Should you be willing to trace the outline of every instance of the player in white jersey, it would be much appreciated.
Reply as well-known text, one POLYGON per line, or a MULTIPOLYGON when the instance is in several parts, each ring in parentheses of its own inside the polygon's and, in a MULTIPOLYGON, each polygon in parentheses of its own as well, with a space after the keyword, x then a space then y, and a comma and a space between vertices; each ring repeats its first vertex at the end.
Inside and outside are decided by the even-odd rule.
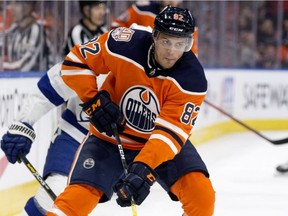
MULTIPOLYGON (((79 145, 84 138, 88 131, 88 120, 86 115, 78 105, 83 102, 75 95, 75 97, 68 96, 69 88, 67 88, 60 77, 60 70, 59 65, 54 65, 40 80, 34 94, 30 96, 23 108, 20 116, 14 124, 21 125, 24 123, 24 127, 32 128, 32 125, 37 121, 51 109, 64 104, 65 108, 62 113, 57 130, 51 141, 44 167, 43 177, 57 196, 63 190, 66 185, 68 173, 75 153, 79 145)), ((102 18, 103 14, 106 10, 106 6, 103 1, 79 1, 82 13, 86 15, 75 28, 71 31, 66 48, 66 53, 75 43, 84 43, 95 36, 107 31, 103 24, 102 18), (92 29, 93 23, 100 27, 93 32, 92 29)), ((25 154, 29 153, 31 146, 31 141, 25 137, 10 135, 8 131, 3 137, 1 143, 1 147, 10 162, 15 163, 20 152, 25 154)), ((22 215, 39 216, 45 215, 46 210, 53 204, 51 199, 43 188, 39 188, 35 196, 30 198, 26 204, 22 215)))
MULTIPOLYGON (((65 85, 60 76, 60 64, 57 64, 49 70, 39 81, 36 88, 33 92, 27 99, 21 109, 19 117, 12 124, 24 128, 33 130, 32 125, 48 112, 52 109, 66 103, 66 107, 62 113, 57 129, 50 145, 46 159, 43 173, 43 177, 56 195, 63 191, 67 181, 67 176, 75 153, 79 145, 84 138, 88 131, 88 120, 86 115, 79 106, 81 102, 79 98, 75 96, 71 98, 71 90, 65 85)), ((18 154, 21 153, 27 154, 30 150, 32 141, 24 136, 17 134, 11 134, 10 128, 1 141, 1 147, 9 161, 14 164, 17 160, 18 154)), ((46 210, 52 205, 52 200, 41 186, 35 195, 28 200, 22 215, 39 216, 45 215, 46 210)))
POLYGON ((78 24, 73 27, 72 28, 69 33, 65 44, 64 45, 64 55, 67 55, 73 46, 77 44, 81 44, 93 38, 102 34, 108 30, 106 26, 105 27, 106 7, 106 2, 104 1, 86 1, 80 0, 79 3, 80 9, 83 16, 80 20, 78 24))

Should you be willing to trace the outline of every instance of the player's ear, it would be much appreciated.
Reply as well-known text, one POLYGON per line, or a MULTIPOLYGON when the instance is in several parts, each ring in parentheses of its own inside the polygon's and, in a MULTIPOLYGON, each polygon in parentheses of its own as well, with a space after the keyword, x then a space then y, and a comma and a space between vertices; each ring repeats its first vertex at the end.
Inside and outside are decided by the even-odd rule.
POLYGON ((159 35, 159 31, 154 29, 152 31, 152 36, 154 43, 156 39, 159 35))

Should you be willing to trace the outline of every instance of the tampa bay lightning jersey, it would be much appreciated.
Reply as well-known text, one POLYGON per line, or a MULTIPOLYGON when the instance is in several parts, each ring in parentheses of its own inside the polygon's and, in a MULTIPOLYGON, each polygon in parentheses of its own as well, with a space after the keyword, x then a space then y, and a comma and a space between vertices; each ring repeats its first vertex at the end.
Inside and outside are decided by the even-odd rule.
POLYGON ((20 117, 17 119, 22 121, 27 122, 32 125, 48 112, 54 108, 61 106, 62 114, 61 112, 61 117, 58 122, 58 127, 64 131, 80 143, 88 132, 89 128, 89 120, 87 115, 83 112, 81 107, 79 106, 82 102, 76 94, 63 82, 61 78, 60 73, 61 64, 59 63, 54 66, 44 75, 40 79, 37 84, 37 88, 33 92, 27 99, 25 103, 21 109, 20 117))

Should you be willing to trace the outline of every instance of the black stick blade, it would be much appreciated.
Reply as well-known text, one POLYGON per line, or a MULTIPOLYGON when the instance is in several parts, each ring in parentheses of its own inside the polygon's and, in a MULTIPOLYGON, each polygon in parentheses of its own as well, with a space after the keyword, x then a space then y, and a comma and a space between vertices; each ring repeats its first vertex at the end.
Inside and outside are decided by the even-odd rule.
POLYGON ((283 138, 285 139, 275 140, 271 140, 270 142, 276 145, 280 145, 288 143, 288 138, 283 138))

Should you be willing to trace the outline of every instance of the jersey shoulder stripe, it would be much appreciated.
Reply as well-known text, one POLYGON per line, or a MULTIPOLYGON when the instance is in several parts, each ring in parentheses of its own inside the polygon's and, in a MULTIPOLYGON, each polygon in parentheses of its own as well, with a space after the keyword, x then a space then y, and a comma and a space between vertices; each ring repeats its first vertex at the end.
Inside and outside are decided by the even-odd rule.
POLYGON ((63 63, 63 65, 73 67, 78 67, 82 69, 87 69, 91 70, 87 64, 80 63, 74 62, 68 60, 64 60, 63 63))

